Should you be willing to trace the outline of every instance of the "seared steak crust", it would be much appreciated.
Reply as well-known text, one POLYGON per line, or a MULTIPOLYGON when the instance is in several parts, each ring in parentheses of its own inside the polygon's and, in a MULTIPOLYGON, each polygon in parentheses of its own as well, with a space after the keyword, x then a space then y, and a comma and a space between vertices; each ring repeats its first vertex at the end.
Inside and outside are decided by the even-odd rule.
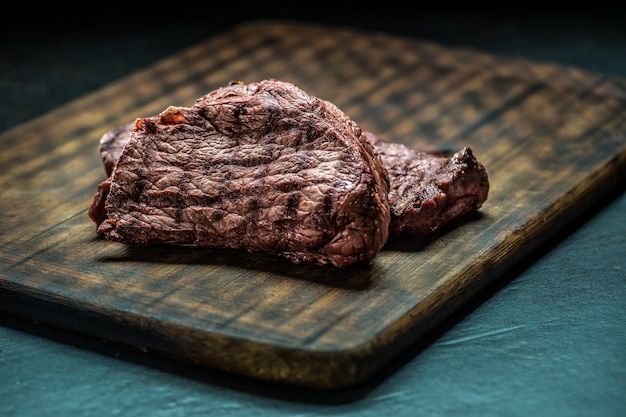
POLYGON ((108 179, 100 185, 88 214, 97 225, 97 231, 108 239, 129 244, 161 243, 266 252, 284 257, 296 263, 306 262, 343 267, 372 260, 388 239, 390 217, 388 201, 389 183, 387 171, 371 143, 365 139, 359 127, 333 104, 310 95, 292 84, 276 80, 247 84, 237 83, 216 90, 202 97, 191 107, 170 107, 157 116, 140 118, 132 126, 123 126, 104 135, 101 140, 101 150, 108 179))
MULTIPOLYGON (((452 221, 480 208, 487 199, 490 185, 485 167, 477 161, 469 147, 465 147, 457 152, 448 154, 419 151, 402 144, 389 142, 371 132, 364 131, 363 135, 374 147, 381 157, 389 175, 390 185, 389 202, 391 214, 390 235, 397 236, 402 234, 414 236, 426 235, 434 232, 452 221)), ((113 129, 102 136, 100 150, 106 174, 110 176, 121 151, 130 138, 135 123, 131 123, 113 129)))
POLYGON ((370 132, 364 132, 364 136, 372 143, 381 157, 390 177, 390 188, 389 201, 391 213, 390 236, 402 235, 418 236, 430 234, 456 219, 480 208, 487 198, 489 190, 489 180, 485 167, 477 161, 469 147, 464 147, 459 151, 448 154, 430 153, 413 149, 405 145, 388 141, 370 132))

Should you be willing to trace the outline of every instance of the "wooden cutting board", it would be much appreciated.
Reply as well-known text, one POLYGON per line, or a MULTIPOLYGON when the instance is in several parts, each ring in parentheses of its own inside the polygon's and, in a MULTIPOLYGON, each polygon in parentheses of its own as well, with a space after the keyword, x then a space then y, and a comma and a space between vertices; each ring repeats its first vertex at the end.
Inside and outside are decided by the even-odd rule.
POLYGON ((265 380, 312 388, 349 388, 372 377, 410 344, 417 341, 484 288, 504 276, 508 269, 599 199, 626 176, 626 83, 622 80, 553 65, 447 47, 425 41, 345 29, 281 22, 261 21, 242 25, 183 51, 74 102, 3 134, 0 138, 0 306, 3 310, 107 340, 118 342, 201 366, 265 380), (310 93, 333 102, 363 127, 389 139, 425 150, 458 149, 467 144, 488 170, 491 183, 490 196, 479 213, 429 239, 391 239, 370 266, 342 270, 294 264, 262 254, 173 247, 135 248, 101 239, 86 212, 99 182, 106 178, 98 152, 98 140, 106 130, 139 117, 157 114, 169 105, 188 106, 205 93, 236 80, 251 82, 273 77, 294 83, 310 93))

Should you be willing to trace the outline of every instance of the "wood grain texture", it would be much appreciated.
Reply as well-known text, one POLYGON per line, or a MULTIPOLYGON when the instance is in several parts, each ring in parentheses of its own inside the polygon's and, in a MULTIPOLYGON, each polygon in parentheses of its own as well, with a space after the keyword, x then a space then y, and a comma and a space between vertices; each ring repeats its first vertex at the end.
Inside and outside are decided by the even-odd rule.
POLYGON ((450 48, 424 41, 336 28, 268 21, 246 24, 190 48, 0 136, 0 290, 1 309, 97 337, 127 344, 192 363, 256 378, 313 388, 339 388, 355 385, 371 377, 403 349, 437 325, 557 231, 561 229, 626 176, 626 83, 622 80, 548 64, 493 56, 470 50, 450 48), (274 77, 292 82, 312 94, 335 103, 365 129, 392 140, 426 150, 458 149, 467 144, 488 170, 491 184, 490 196, 479 213, 427 240, 391 239, 371 265, 345 270, 293 264, 270 256, 235 251, 164 247, 136 248, 100 239, 86 213, 97 185, 105 176, 98 152, 98 139, 106 130, 139 117, 153 115, 171 105, 188 106, 205 93, 234 80, 251 82, 274 77))

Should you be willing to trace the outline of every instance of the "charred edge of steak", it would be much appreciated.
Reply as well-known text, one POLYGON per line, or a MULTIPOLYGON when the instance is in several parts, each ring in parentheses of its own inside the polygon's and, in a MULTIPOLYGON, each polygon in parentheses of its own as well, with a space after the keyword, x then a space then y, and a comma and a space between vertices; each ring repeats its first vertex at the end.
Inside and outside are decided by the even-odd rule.
POLYGON ((170 244, 243 249, 277 254, 297 263, 305 262, 342 267, 371 261, 385 244, 389 234, 390 213, 388 204, 389 182, 387 171, 371 143, 364 138, 360 128, 333 104, 310 95, 291 84, 271 79, 258 83, 233 85, 216 90, 197 100, 193 107, 170 107, 157 116, 142 118, 106 133, 100 140, 102 160, 109 178, 100 185, 88 213, 98 226, 97 230, 108 239, 130 244, 166 243, 170 244))
POLYGON ((88 212, 89 218, 93 221, 98 225, 102 223, 107 217, 107 213, 105 207, 105 202, 109 192, 111 184, 110 177, 108 179, 102 182, 98 185, 96 193, 93 198, 93 201, 89 208, 88 212))
POLYGON ((405 145, 390 142, 370 132, 364 132, 364 136, 372 143, 382 159, 388 171, 390 179, 390 188, 389 201, 391 213, 390 235, 397 236, 402 234, 413 236, 428 235, 457 219, 480 208, 487 199, 490 185, 486 169, 475 157, 469 147, 464 147, 459 151, 447 154, 443 153, 431 153, 415 150, 405 145))

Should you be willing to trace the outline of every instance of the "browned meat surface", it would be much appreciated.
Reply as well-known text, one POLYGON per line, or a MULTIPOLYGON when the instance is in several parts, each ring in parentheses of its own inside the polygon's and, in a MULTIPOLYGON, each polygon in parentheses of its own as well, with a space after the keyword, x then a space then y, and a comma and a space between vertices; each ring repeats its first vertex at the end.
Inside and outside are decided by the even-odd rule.
POLYGON ((389 201, 391 213, 390 235, 396 236, 402 234, 416 236, 429 234, 472 211, 479 209, 488 197, 489 183, 487 172, 484 166, 477 161, 469 147, 465 147, 457 152, 445 155, 425 152, 413 149, 404 145, 387 141, 370 132, 364 132, 364 136, 372 143, 382 159, 390 177, 390 188, 389 201))
POLYGON ((134 122, 119 126, 105 133, 100 140, 100 153, 107 177, 111 175, 115 165, 124 147, 130 139, 131 134, 135 126, 134 122))
POLYGON ((190 107, 170 107, 157 116, 137 119, 128 135, 128 125, 102 137, 101 149, 106 172, 111 176, 98 187, 89 214, 97 226, 97 231, 108 239, 129 244, 159 243, 260 251, 279 255, 297 263, 306 262, 341 267, 368 262, 375 257, 387 240, 390 220, 388 174, 379 156, 361 133, 361 129, 332 103, 313 97, 292 84, 276 80, 248 84, 236 83, 207 94, 190 107))
MULTIPOLYGON (((443 154, 431 153, 413 149, 404 145, 387 141, 371 132, 363 132, 363 136, 371 142, 381 157, 390 177, 390 188, 389 201, 391 213, 390 234, 395 236, 403 234, 417 236, 429 234, 472 211, 479 209, 488 197, 489 183, 487 172, 483 165, 476 160, 470 148, 466 147, 455 153, 443 154)), ((130 137, 134 124, 131 123, 114 129, 104 134, 101 140, 101 154, 107 175, 110 175, 121 150, 130 137)))

